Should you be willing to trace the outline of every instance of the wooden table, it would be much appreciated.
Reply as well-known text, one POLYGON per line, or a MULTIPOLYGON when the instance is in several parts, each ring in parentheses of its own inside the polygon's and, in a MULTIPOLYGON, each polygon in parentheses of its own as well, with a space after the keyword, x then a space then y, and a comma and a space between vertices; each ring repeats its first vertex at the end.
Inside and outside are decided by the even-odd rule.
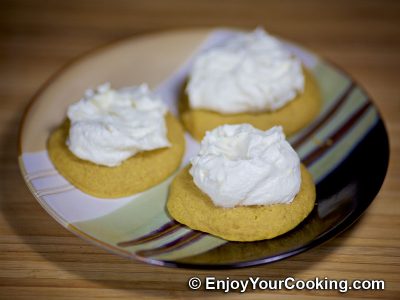
POLYGON ((268 296, 279 299, 287 297, 320 299, 323 295, 335 298, 346 296, 356 298, 400 298, 400 118, 400 1, 285 1, 194 1, 184 0, 162 1, 96 1, 92 0, 42 1, 2 0, 0 6, 0 185, 0 299, 56 299, 133 298, 144 299, 202 297, 264 299, 268 296), (172 28, 221 25, 251 28, 261 25, 271 32, 305 45, 342 66, 360 82, 374 98, 384 117, 391 139, 391 154, 389 171, 381 192, 360 221, 348 231, 322 246, 287 260, 261 267, 226 271, 210 271, 178 270, 151 266, 114 256, 75 237, 53 220, 38 204, 25 186, 17 165, 17 132, 22 112, 33 94, 48 77, 70 59, 92 48, 123 37, 172 28), (291 276, 302 279, 318 276, 341 279, 372 278, 385 279, 386 291, 352 291, 344 295, 334 291, 290 291, 234 293, 227 295, 221 292, 190 291, 187 286, 188 277, 212 275, 222 278, 229 276, 236 279, 258 276, 269 279, 291 276))

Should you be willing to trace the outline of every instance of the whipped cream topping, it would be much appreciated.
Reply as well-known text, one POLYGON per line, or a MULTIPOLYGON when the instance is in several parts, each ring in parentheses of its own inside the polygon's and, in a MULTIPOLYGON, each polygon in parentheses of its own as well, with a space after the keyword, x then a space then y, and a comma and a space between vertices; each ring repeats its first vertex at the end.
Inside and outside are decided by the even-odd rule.
POLYGON ((96 164, 112 167, 120 165, 125 160, 141 151, 146 151, 170 146, 167 136, 167 130, 164 117, 168 110, 160 99, 150 91, 147 85, 143 85, 118 91, 111 89, 109 84, 104 84, 93 90, 87 90, 84 98, 69 106, 67 114, 70 121, 69 135, 66 143, 72 153, 81 159, 90 161, 96 164))
POLYGON ((187 88, 190 107, 196 109, 206 109, 222 113, 238 113, 260 111, 274 111, 282 107, 287 103, 295 98, 297 94, 304 90, 304 77, 300 60, 294 56, 276 39, 261 29, 258 29, 251 33, 240 33, 226 42, 202 53, 195 59, 191 72, 187 88))
POLYGON ((260 205, 266 205, 280 203, 291 203, 300 189, 301 182, 300 163, 298 155, 286 140, 281 126, 276 126, 266 131, 259 130, 248 124, 239 125, 224 125, 208 132, 202 141, 198 155, 191 160, 192 166, 189 171, 197 187, 210 197, 214 204, 221 207, 229 208, 237 206, 260 205))

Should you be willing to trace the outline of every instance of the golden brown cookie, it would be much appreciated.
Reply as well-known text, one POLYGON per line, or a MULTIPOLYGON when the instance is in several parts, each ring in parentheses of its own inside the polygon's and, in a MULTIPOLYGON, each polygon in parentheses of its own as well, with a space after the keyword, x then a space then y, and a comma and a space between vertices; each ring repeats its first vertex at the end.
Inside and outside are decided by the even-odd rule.
POLYGON ((205 132, 213 129, 221 125, 228 124, 234 124, 249 123, 255 127, 262 130, 266 130, 276 125, 282 125, 286 136, 289 136, 303 128, 313 120, 321 109, 321 98, 318 86, 314 77, 309 71, 303 68, 305 79, 305 84, 303 93, 298 95, 295 99, 291 101, 283 107, 276 111, 272 112, 242 113, 238 114, 224 114, 202 109, 198 109, 190 110, 187 94, 182 92, 180 104, 180 109, 181 119, 184 125, 194 138, 200 141, 204 137, 205 132))
POLYGON ((138 193, 150 188, 168 178, 179 166, 185 149, 184 132, 182 127, 178 121, 170 113, 166 117, 166 123, 168 131, 167 136, 172 146, 171 147, 141 152, 123 162, 122 164, 116 167, 109 167, 98 165, 88 161, 82 160, 74 155, 68 148, 65 143, 69 129, 69 122, 66 122, 52 133, 48 141, 48 151, 50 158, 58 171, 72 184, 79 189, 84 192, 97 197, 106 198, 113 198, 122 197, 138 193))
POLYGON ((189 166, 182 170, 173 181, 171 186, 167 204, 168 211, 173 218, 179 222, 195 230, 200 230, 231 241, 252 241, 270 239, 283 234, 294 228, 304 220, 312 210, 314 206, 316 197, 315 186, 311 175, 303 165, 301 165, 301 173, 302 181, 300 190, 294 199, 291 204, 277 204, 261 206, 242 206, 231 208, 224 208, 215 206, 208 196, 201 191, 194 183, 192 177, 189 172, 189 166))

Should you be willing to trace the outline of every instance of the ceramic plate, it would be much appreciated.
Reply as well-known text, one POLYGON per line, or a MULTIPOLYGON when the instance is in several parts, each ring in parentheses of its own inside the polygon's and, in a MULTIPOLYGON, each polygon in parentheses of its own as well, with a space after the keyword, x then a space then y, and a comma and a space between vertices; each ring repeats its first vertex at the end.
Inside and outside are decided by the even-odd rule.
MULTIPOLYGON (((302 252, 330 239, 350 226, 370 204, 379 190, 387 170, 389 150, 387 134, 380 116, 366 92, 344 72, 311 52, 289 42, 283 42, 313 73, 318 81, 323 99, 323 107, 318 117, 306 128, 289 139, 312 174, 317 188, 317 204, 309 217, 292 231, 275 239, 249 243, 230 242, 205 233, 194 231, 171 220, 165 209, 168 188, 173 176, 162 183, 142 193, 119 199, 101 199, 90 196, 75 188, 56 171, 47 154, 46 142, 51 131, 63 121, 68 105, 78 100, 87 88, 109 81, 116 88, 140 84, 146 82, 162 96, 173 113, 177 114, 177 96, 188 73, 193 57, 205 49, 216 45, 238 32, 225 29, 211 30, 188 30, 159 33, 121 41, 94 51, 73 62, 56 74, 36 95, 29 106, 21 124, 19 162, 22 173, 31 192, 47 212, 67 229, 81 237, 116 254, 156 265, 198 268, 223 268, 251 266, 273 262, 302 252)), ((186 152, 182 166, 187 165, 189 158, 198 150, 198 144, 186 133, 186 152)))

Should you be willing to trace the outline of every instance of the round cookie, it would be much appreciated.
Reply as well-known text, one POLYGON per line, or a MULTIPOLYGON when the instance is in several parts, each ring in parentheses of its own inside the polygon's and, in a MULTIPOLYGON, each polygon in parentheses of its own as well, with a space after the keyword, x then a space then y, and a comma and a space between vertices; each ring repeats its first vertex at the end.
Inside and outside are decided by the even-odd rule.
POLYGON ((301 129, 311 122, 320 111, 321 103, 321 98, 318 86, 314 77, 307 69, 303 68, 305 79, 305 84, 303 93, 298 95, 295 99, 291 101, 283 107, 276 111, 272 112, 241 113, 239 114, 222 114, 217 112, 201 109, 197 109, 191 110, 189 106, 188 97, 185 91, 182 92, 180 104, 180 112, 182 121, 187 130, 191 133, 194 138, 200 141, 204 137, 205 132, 213 129, 221 125, 228 124, 235 124, 248 123, 261 130, 266 130, 276 125, 282 125, 286 136, 289 136, 301 129))
POLYGON ((173 218, 179 222, 195 230, 200 230, 231 241, 252 241, 270 239, 283 234, 294 228, 299 224, 307 217, 314 207, 316 196, 315 187, 311 175, 303 165, 301 165, 301 173, 302 181, 300 190, 294 199, 290 204, 277 204, 262 206, 242 206, 231 208, 224 208, 215 206, 208 196, 201 191, 194 183, 192 177, 189 172, 189 166, 182 170, 173 181, 171 186, 167 204, 168 211, 173 218))
POLYGON ((64 177, 72 184, 82 191, 91 195, 102 198, 113 198, 122 197, 138 193, 150 188, 166 179, 180 166, 185 147, 184 132, 178 120, 170 114, 166 114, 166 125, 168 130, 167 137, 171 144, 171 147, 141 152, 126 160, 120 165, 116 167, 109 167, 98 165, 88 161, 83 160, 75 156, 68 148, 65 143, 69 130, 69 122, 67 121, 52 133, 48 141, 48 151, 50 158, 58 171, 64 177))

